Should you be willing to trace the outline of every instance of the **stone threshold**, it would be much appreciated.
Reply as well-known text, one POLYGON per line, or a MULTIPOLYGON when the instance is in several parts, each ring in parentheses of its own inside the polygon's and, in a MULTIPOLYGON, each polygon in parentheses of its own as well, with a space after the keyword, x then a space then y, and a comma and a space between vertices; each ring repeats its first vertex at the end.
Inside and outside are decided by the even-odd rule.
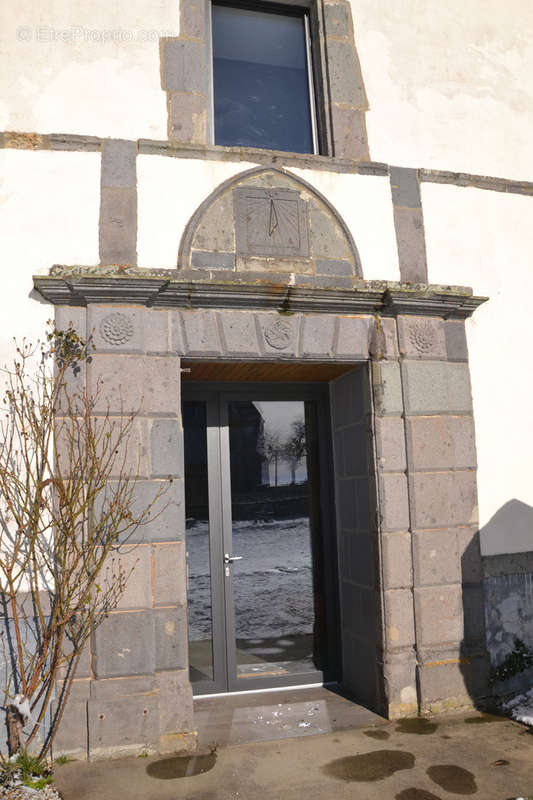
POLYGON ((55 265, 48 276, 33 276, 34 287, 45 300, 55 305, 85 306, 91 303, 125 303, 155 307, 197 309, 264 309, 287 313, 300 311, 342 314, 356 314, 367 313, 394 316, 398 314, 412 314, 465 319, 488 298, 474 296, 471 288, 465 287, 402 283, 383 281, 365 281, 354 277, 352 287, 337 288, 327 285, 289 285, 286 275, 266 280, 259 277, 251 280, 248 275, 236 273, 226 280, 220 280, 217 274, 206 278, 195 277, 195 270, 154 270, 139 268, 63 266, 55 265))

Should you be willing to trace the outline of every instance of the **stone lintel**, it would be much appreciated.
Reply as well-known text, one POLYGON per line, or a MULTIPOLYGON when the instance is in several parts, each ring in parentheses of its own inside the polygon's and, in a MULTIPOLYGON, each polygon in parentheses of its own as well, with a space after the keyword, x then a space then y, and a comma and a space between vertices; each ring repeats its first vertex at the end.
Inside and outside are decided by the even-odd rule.
POLYGON ((355 280, 352 288, 308 287, 257 281, 247 282, 246 278, 221 281, 216 278, 203 280, 182 280, 178 270, 154 270, 134 268, 63 267, 55 265, 48 276, 34 276, 34 286, 44 299, 56 305, 84 306, 90 303, 134 303, 140 305, 173 308, 266 309, 290 312, 298 311, 343 314, 371 313, 392 316, 399 314, 411 314, 452 318, 467 318, 486 298, 473 296, 470 288, 355 280))

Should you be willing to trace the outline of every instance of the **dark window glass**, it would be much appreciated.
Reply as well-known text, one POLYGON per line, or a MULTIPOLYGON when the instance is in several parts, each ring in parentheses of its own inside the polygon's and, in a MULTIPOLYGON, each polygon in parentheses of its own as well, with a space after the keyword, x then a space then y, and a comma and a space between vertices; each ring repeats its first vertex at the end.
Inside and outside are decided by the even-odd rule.
POLYGON ((312 121, 308 79, 305 17, 213 5, 213 51, 215 144, 229 146, 245 146, 305 153, 313 153, 312 121))

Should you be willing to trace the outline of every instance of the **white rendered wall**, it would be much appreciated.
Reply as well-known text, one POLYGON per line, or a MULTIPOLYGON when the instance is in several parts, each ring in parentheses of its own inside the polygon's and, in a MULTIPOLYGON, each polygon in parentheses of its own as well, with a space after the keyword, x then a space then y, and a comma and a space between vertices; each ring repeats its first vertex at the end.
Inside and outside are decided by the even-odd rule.
POLYGON ((433 184, 421 184, 427 244, 430 282, 470 285, 476 294, 489 296, 490 300, 477 310, 467 324, 477 443, 481 541, 484 555, 533 550, 533 363, 531 357, 531 297, 533 290, 533 203, 530 197, 433 184))
POLYGON ((0 302, 0 368, 11 361, 14 354, 12 336, 20 339, 25 336, 32 341, 43 335, 47 319, 53 317, 53 307, 31 296, 33 274, 46 274, 53 264, 98 264, 98 235, 100 156, 95 153, 62 153, 0 150, 0 273, 2 277, 2 289, 0 302))
POLYGON ((470 172, 532 181, 531 132, 533 128, 533 47, 533 4, 527 0, 401 0, 351 0, 356 42, 370 109, 367 120, 371 159, 397 165, 470 172))
POLYGON ((176 36, 178 31, 178 0, 94 0, 90 2, 83 0, 18 0, 14 3, 2 2, 0 12, 0 129, 44 133, 71 133, 130 139, 145 138, 166 139, 167 114, 165 93, 161 90, 159 40, 160 36, 176 36))
POLYGON ((381 280, 400 281, 400 276, 392 207, 390 182, 388 177, 369 176, 308 171, 294 168, 293 172, 315 187, 336 209, 347 224, 358 250, 365 280, 381 280))
MULTIPOLYGON (((533 128, 533 48, 533 4, 524 0, 451 0, 447 4, 437 0, 351 0, 356 40, 370 109, 367 118, 371 159, 399 165, 471 172, 532 181, 533 177, 530 155, 530 132, 533 128)), ((0 129, 43 133, 62 132, 125 138, 166 139, 166 98, 160 84, 159 36, 178 35, 179 0, 132 0, 126 3, 115 0, 47 0, 21 0, 15 4, 3 3, 0 10, 0 129)))

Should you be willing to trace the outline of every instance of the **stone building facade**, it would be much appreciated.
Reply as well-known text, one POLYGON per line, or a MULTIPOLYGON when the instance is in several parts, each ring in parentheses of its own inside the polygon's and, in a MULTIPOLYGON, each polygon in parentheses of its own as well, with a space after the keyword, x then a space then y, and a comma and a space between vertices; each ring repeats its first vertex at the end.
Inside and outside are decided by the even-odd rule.
MULTIPOLYGON (((328 515, 328 552, 315 568, 327 574, 328 646, 335 664, 333 678, 352 699, 390 718, 468 706, 487 699, 489 674, 480 536, 489 519, 479 519, 475 418, 482 417, 482 475, 495 474, 497 457, 486 452, 486 385, 479 376, 488 365, 483 340, 495 323, 485 312, 483 270, 490 248, 472 233, 462 239, 463 196, 484 198, 470 209, 480 228, 490 220, 484 196, 518 203, 501 213, 506 220, 529 207, 533 184, 513 175, 509 179, 464 172, 460 151, 423 160, 426 154, 373 161, 371 86, 380 86, 377 64, 359 57, 353 17, 368 34, 380 28, 366 2, 311 2, 309 6, 317 110, 318 152, 303 154, 213 144, 210 6, 200 0, 184 0, 164 18, 179 30, 142 44, 149 87, 138 87, 158 110, 160 138, 148 137, 137 103, 127 124, 102 110, 89 130, 76 121, 61 130, 65 112, 53 110, 43 129, 34 130, 23 102, 2 138, 6 180, 15 204, 6 211, 7 228, 29 220, 30 242, 12 296, 22 319, 54 314, 59 328, 71 324, 94 343, 95 357, 78 378, 89 391, 102 379, 107 392, 99 412, 138 409, 131 462, 138 465, 138 504, 146 504, 161 485, 172 479, 161 514, 122 548, 122 559, 136 566, 120 604, 93 637, 81 663, 55 745, 56 750, 90 758, 149 750, 168 752, 194 748, 196 739, 189 665, 187 567, 183 399, 190 387, 231 392, 276 385, 303 399, 310 384, 323 396, 321 472, 330 476, 321 496, 328 515), (473 266, 453 264, 458 250, 445 250, 453 238, 469 252, 473 266), (52 194, 50 219, 27 198, 52 194)), ((82 41, 74 53, 54 54, 72 74, 90 51, 82 41)), ((131 67, 129 53, 113 44, 113 62, 131 67)), ((375 138, 376 146, 396 136, 391 121, 375 138)), ((400 78, 397 98, 413 90, 407 74, 400 78)), ((514 242, 519 264, 528 251, 527 239, 514 242)), ((396 47, 404 33, 394 28, 386 34, 396 47)))

